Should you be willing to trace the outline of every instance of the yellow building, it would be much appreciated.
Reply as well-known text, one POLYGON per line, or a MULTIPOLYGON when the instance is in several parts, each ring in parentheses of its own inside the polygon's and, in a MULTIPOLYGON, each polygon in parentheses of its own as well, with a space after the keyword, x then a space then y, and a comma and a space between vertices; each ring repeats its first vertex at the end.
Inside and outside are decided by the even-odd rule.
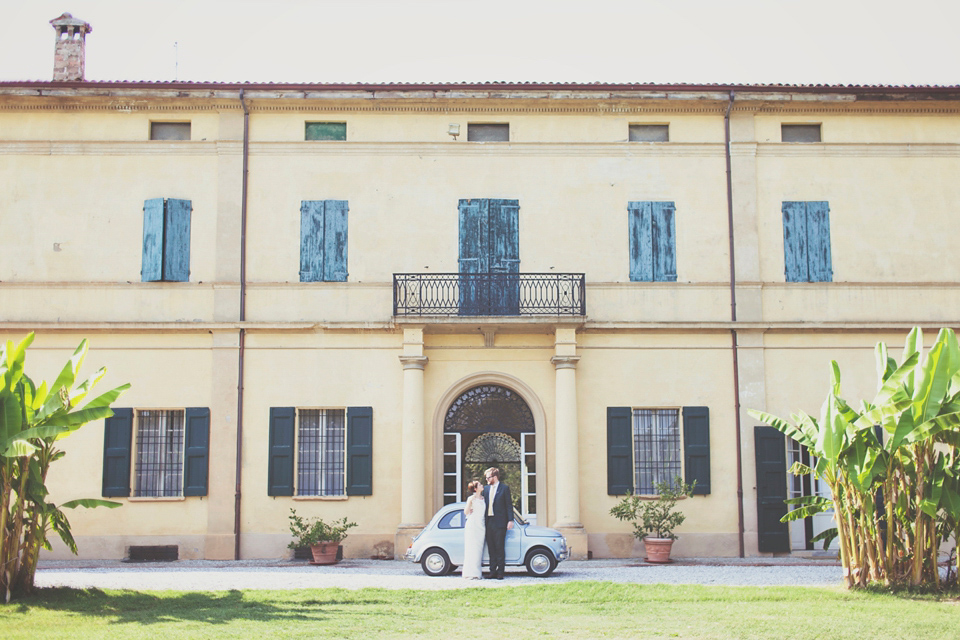
POLYGON ((141 546, 176 546, 180 558, 269 558, 287 555, 289 510, 359 523, 344 544, 346 556, 398 555, 441 504, 462 499, 466 483, 488 465, 501 466, 525 516, 565 532, 577 557, 624 557, 643 553, 628 528, 607 513, 627 489, 651 494, 654 482, 678 475, 698 482, 674 554, 730 556, 805 551, 820 522, 780 525, 784 496, 817 488, 785 474, 790 461, 805 454, 747 417, 748 407, 786 416, 800 408, 816 414, 826 390, 830 359, 840 361, 848 398, 872 396, 875 383, 872 348, 879 339, 898 347, 909 327, 955 326, 960 315, 960 257, 951 240, 960 188, 960 87, 502 84, 378 85, 84 82, 84 22, 64 16, 56 21, 58 73, 54 81, 0 82, 0 311, 0 339, 38 332, 27 366, 32 376, 50 379, 82 337, 91 339, 90 366, 108 365, 105 387, 131 382, 114 418, 87 427, 62 443, 68 454, 51 472, 54 501, 107 495, 125 506, 69 514, 82 558, 121 558, 141 546))

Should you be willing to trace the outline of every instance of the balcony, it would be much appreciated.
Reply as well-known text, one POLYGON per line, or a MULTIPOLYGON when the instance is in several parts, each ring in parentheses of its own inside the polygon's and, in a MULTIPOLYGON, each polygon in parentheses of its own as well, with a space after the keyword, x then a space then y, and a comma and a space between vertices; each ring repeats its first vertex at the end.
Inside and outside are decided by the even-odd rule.
POLYGON ((438 274, 393 274, 393 316, 455 316, 464 317, 487 316, 586 316, 584 273, 442 273, 438 274))

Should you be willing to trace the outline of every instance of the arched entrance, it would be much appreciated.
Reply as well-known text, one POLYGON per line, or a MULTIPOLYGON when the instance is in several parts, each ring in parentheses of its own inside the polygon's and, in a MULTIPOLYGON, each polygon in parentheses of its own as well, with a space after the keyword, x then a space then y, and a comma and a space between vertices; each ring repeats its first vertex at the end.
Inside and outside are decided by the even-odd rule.
POLYGON ((528 405, 520 395, 507 387, 495 384, 481 384, 468 389, 453 400, 445 415, 443 426, 443 503, 447 504, 465 499, 467 483, 473 479, 482 479, 484 469, 494 466, 501 469, 501 478, 511 489, 515 505, 526 519, 536 522, 536 441, 534 417, 528 405))

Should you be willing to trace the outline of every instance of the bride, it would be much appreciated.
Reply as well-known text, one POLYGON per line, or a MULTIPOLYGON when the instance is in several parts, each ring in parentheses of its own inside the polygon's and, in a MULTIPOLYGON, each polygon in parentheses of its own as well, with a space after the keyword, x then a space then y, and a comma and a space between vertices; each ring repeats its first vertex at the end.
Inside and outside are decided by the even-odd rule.
POLYGON ((483 496, 483 488, 479 480, 472 480, 467 487, 467 491, 471 494, 467 500, 465 511, 466 520, 464 538, 464 559, 462 571, 462 577, 466 579, 482 579, 482 562, 485 540, 485 514, 486 508, 483 496))

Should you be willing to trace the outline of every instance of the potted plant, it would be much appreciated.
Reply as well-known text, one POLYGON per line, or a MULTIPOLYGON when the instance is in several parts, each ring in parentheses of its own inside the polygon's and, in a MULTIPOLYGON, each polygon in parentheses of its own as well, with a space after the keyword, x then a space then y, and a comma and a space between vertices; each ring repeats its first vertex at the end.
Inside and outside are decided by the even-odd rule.
POLYGON ((291 508, 290 522, 289 529, 295 540, 287 546, 293 549, 305 547, 310 547, 313 558, 312 564, 325 565, 336 564, 339 544, 347 537, 347 530, 358 525, 354 522, 348 522, 346 518, 328 523, 319 518, 306 519, 298 515, 295 510, 291 508))
POLYGON ((663 481, 655 484, 657 497, 647 497, 631 494, 626 495, 617 505, 610 510, 610 514, 622 521, 626 521, 632 524, 635 538, 644 542, 648 563, 668 563, 673 542, 677 537, 673 530, 685 521, 685 514, 674 510, 679 500, 691 496, 695 483, 691 485, 684 483, 680 477, 676 477, 673 482, 663 481))

